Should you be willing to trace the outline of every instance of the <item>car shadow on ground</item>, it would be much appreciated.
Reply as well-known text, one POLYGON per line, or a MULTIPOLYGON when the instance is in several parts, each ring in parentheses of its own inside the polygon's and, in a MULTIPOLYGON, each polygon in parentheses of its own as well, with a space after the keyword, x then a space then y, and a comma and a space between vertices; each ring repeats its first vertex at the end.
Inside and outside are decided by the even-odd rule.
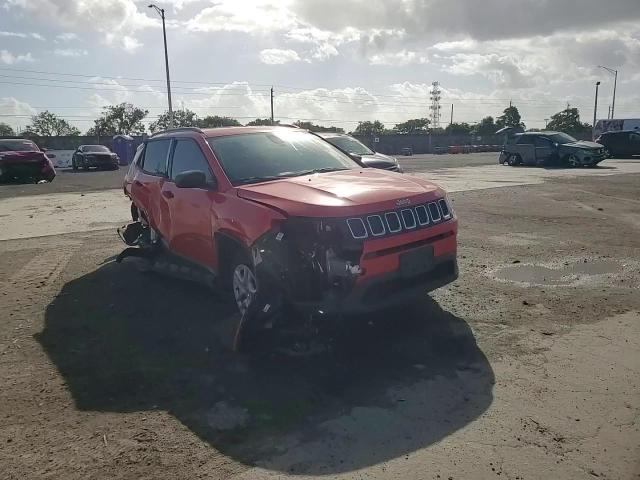
POLYGON ((427 296, 414 304, 366 318, 348 318, 349 324, 326 335, 328 348, 324 353, 304 358, 273 354, 258 356, 233 354, 219 343, 219 324, 234 316, 233 305, 220 302, 207 289, 188 282, 139 271, 127 262, 121 265, 109 263, 88 274, 67 283, 46 310, 45 327, 36 337, 66 381, 78 409, 86 411, 130 412, 157 409, 166 410, 213 447, 243 464, 298 474, 329 474, 362 468, 405 455, 443 439, 484 413, 493 401, 494 372, 465 321, 444 310, 427 296))

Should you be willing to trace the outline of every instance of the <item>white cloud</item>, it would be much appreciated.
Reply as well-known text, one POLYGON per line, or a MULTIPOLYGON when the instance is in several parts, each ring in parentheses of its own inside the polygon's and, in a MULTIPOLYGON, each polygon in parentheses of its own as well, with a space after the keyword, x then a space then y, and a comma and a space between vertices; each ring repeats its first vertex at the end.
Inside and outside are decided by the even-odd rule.
POLYGON ((64 32, 56 36, 56 40, 62 42, 68 42, 72 41, 77 40, 79 39, 78 35, 72 32, 64 32))
POLYGON ((122 38, 122 43, 123 47, 127 52, 132 53, 136 51, 141 47, 143 46, 143 44, 133 37, 124 35, 122 38))
POLYGON ((209 32, 218 31, 237 31, 249 33, 279 31, 294 27, 296 22, 290 8, 291 0, 248 0, 244 1, 230 0, 222 0, 209 7, 204 9, 186 23, 189 30, 209 32))
POLYGON ((11 65, 16 63, 29 62, 33 62, 34 60, 31 53, 21 54, 15 55, 9 51, 2 49, 4 50, 0 50, 0 63, 11 65))
POLYGON ((39 34, 34 32, 30 33, 16 32, 10 31, 0 31, 0 37, 4 37, 29 38, 33 38, 42 41, 46 40, 45 39, 42 35, 39 34))
POLYGON ((69 48, 65 49, 55 49, 54 52, 55 55, 65 57, 79 57, 88 55, 88 51, 83 49, 76 49, 69 48))
POLYGON ((405 66, 411 64, 424 64, 428 63, 428 59, 426 55, 414 51, 403 50, 396 52, 387 52, 375 54, 369 57, 369 61, 371 65, 392 66, 405 66))
MULTIPOLYGON (((96 31, 102 34, 109 44, 117 45, 126 49, 131 46, 131 42, 124 41, 118 42, 108 40, 109 36, 121 36, 125 34, 131 39, 134 33, 140 29, 159 25, 159 20, 143 13, 139 9, 134 0, 6 0, 6 7, 9 11, 14 10, 21 11, 31 20, 35 20, 47 25, 71 29, 77 31, 96 31)), ((66 33, 58 38, 63 41, 70 39, 66 33), (66 34, 67 38, 62 37, 66 34)))
POLYGON ((261 62, 270 65, 281 65, 286 63, 300 61, 300 57, 296 51, 289 49, 266 49, 261 51, 259 56, 261 62))
POLYGON ((38 112, 26 102, 22 102, 13 97, 4 97, 0 99, 0 115, 9 115, 1 118, 3 123, 7 123, 15 129, 19 126, 25 126, 30 120, 30 116, 34 115, 38 112))

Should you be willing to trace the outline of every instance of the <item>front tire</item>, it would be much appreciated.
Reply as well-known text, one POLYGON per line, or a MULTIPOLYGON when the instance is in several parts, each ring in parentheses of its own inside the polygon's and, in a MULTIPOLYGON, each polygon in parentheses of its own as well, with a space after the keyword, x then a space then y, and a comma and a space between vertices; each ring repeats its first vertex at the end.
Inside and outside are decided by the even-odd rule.
POLYGON ((581 166, 581 162, 575 154, 572 154, 567 157, 567 163, 570 168, 577 168, 581 166))
POLYGON ((251 303, 256 297, 258 290, 257 280, 254 272, 252 264, 247 255, 238 254, 234 260, 230 269, 231 277, 231 282, 233 297, 240 314, 243 315, 247 312, 251 303))

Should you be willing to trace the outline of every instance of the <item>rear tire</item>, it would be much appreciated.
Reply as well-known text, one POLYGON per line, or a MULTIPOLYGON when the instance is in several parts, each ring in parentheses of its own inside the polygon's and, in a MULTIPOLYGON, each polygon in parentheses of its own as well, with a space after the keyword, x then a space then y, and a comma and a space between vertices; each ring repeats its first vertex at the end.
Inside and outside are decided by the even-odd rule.
POLYGON ((521 164, 522 162, 520 155, 516 154, 511 154, 507 159, 507 164, 510 166, 517 166, 521 164))

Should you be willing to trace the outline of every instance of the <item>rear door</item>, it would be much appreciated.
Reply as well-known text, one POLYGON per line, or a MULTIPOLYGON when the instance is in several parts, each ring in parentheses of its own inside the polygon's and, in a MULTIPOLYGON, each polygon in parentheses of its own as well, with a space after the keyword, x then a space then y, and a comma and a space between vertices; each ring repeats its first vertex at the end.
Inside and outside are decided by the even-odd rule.
POLYGON ((629 147, 628 154, 629 156, 634 155, 640 155, 640 133, 636 132, 633 132, 629 134, 629 147))
POLYGON ((536 137, 532 135, 521 135, 518 139, 515 148, 516 152, 520 155, 523 163, 531 165, 536 163, 535 147, 534 142, 536 137))
POLYGON ((167 225, 166 221, 168 213, 161 199, 161 190, 166 178, 169 152, 171 143, 170 139, 149 140, 145 147, 133 180, 131 187, 132 196, 138 207, 144 211, 151 226, 166 238, 167 234, 167 225))
POLYGON ((535 159, 538 164, 547 164, 551 162, 555 149, 553 144, 550 139, 542 136, 535 136, 534 144, 535 148, 535 159))
POLYGON ((216 181, 208 162, 199 145, 195 140, 188 138, 182 138, 175 141, 170 168, 170 174, 168 179, 163 185, 161 193, 163 200, 168 207, 170 223, 168 239, 170 249, 175 253, 188 259, 210 267, 214 266, 213 211, 212 207, 216 194, 216 181), (209 188, 178 188, 175 184, 175 179, 179 174, 191 170, 204 171, 209 188))

